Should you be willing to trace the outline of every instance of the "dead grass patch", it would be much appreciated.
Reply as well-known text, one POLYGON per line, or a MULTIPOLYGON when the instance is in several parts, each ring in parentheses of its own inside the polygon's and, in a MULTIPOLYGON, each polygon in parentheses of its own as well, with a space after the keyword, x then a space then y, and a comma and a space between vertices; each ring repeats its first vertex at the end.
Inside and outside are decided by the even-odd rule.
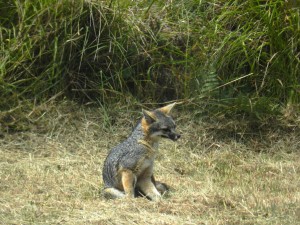
MULTIPOLYGON (((156 177, 171 186, 171 190, 161 202, 155 203, 142 198, 130 200, 104 200, 101 195, 102 182, 101 175, 102 164, 109 149, 127 136, 131 129, 130 115, 109 114, 105 109, 79 108, 67 110, 65 105, 59 105, 47 115, 47 132, 38 132, 38 129, 21 133, 7 134, 0 140, 0 221, 4 224, 295 224, 299 221, 300 181, 300 164, 299 143, 297 133, 282 133, 282 137, 273 138, 268 145, 263 145, 263 150, 258 152, 257 145, 250 146, 251 140, 245 142, 232 138, 220 139, 212 133, 212 126, 198 120, 189 120, 184 116, 178 115, 179 122, 178 126, 184 135, 177 143, 162 141, 159 158, 156 163, 156 177)), ((136 111, 132 115, 139 115, 136 111)))

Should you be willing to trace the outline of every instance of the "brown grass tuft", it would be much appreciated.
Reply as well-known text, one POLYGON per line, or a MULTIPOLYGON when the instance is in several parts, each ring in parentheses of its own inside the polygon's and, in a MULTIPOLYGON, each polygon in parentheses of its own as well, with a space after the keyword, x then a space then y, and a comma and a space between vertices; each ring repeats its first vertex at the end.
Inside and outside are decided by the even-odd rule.
POLYGON ((102 186, 101 171, 103 162, 109 149, 127 136, 131 130, 129 117, 138 116, 138 112, 127 112, 122 108, 119 113, 111 113, 105 109, 81 107, 68 104, 54 105, 49 112, 43 116, 44 132, 40 133, 38 129, 14 134, 6 134, 0 140, 0 221, 4 224, 198 224, 296 224, 300 218, 300 177, 299 139, 296 133, 267 133, 277 137, 268 139, 268 144, 260 145, 251 145, 251 143, 263 143, 267 140, 248 137, 244 139, 229 137, 222 139, 217 132, 221 125, 206 123, 198 119, 189 120, 186 115, 190 112, 178 113, 178 127, 183 133, 183 138, 176 143, 164 140, 161 145, 160 151, 155 170, 157 178, 171 186, 171 190, 161 202, 155 203, 142 198, 130 200, 104 200, 100 193, 102 186))

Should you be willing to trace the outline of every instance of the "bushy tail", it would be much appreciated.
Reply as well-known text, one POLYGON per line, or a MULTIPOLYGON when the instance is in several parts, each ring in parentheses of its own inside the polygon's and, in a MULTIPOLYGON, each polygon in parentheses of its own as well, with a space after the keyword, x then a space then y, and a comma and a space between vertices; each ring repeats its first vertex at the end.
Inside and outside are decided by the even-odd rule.
POLYGON ((106 188, 103 190, 103 194, 105 198, 110 199, 124 198, 125 197, 125 193, 115 188, 109 187, 111 188, 106 188))

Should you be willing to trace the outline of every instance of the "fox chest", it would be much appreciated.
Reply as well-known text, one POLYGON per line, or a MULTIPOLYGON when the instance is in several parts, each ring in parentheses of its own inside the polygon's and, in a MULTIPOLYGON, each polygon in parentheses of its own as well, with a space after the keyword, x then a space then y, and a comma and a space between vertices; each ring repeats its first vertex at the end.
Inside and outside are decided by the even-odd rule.
POLYGON ((154 157, 152 158, 146 158, 139 160, 139 162, 137 164, 135 169, 134 170, 135 175, 138 177, 142 175, 145 175, 145 173, 149 173, 150 177, 152 174, 152 173, 154 162, 154 157))

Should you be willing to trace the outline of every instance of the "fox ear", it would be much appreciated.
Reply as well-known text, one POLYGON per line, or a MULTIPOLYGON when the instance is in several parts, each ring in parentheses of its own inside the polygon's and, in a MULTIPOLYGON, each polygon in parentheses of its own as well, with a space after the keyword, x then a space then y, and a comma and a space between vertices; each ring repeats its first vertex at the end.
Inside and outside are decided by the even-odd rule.
POLYGON ((156 121, 157 119, 154 113, 150 111, 148 111, 143 109, 142 111, 145 119, 148 124, 150 124, 156 121))
POLYGON ((169 104, 163 107, 159 108, 160 111, 167 115, 169 114, 172 109, 176 104, 176 102, 169 104))

